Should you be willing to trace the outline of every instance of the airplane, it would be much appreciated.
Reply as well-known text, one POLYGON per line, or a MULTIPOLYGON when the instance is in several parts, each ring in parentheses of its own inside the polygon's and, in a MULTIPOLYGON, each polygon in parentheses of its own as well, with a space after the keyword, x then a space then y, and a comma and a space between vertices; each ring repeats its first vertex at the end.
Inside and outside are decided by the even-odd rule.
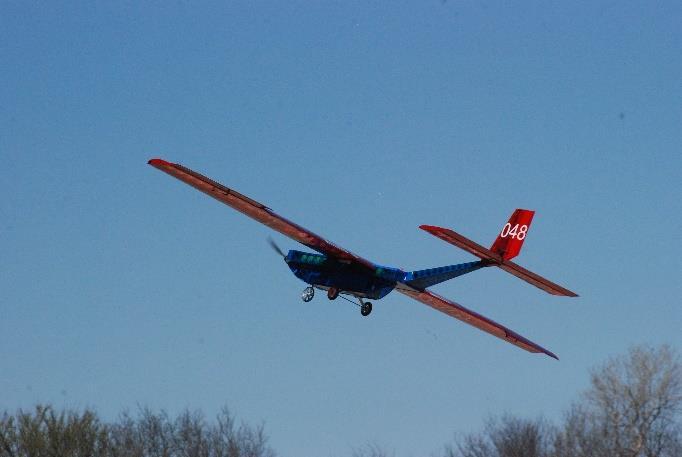
POLYGON ((478 257, 479 261, 413 271, 404 271, 400 269, 376 264, 334 244, 297 224, 282 217, 266 206, 178 163, 171 163, 159 158, 153 158, 147 163, 259 222, 317 252, 315 253, 291 250, 286 254, 269 238, 270 245, 283 259, 294 275, 309 285, 300 296, 305 303, 313 299, 316 289, 325 291, 329 301, 341 297, 359 306, 362 316, 368 316, 372 311, 372 304, 368 299, 379 300, 395 290, 435 309, 532 353, 542 353, 559 360, 555 354, 509 329, 459 304, 438 295, 426 288, 485 267, 495 266, 553 295, 577 297, 575 293, 556 284, 510 261, 519 254, 534 215, 534 210, 516 209, 489 249, 449 229, 430 225, 420 225, 421 229, 478 257), (354 302, 344 296, 355 297, 358 301, 354 302))

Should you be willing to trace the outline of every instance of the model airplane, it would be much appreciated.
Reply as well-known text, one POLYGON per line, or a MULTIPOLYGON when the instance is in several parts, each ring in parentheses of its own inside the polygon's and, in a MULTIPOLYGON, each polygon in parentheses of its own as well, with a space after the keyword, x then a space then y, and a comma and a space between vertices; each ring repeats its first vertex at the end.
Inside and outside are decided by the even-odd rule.
POLYGON ((428 287, 485 267, 496 266, 551 294, 575 297, 576 294, 512 262, 511 259, 518 255, 525 239, 535 211, 516 209, 489 250, 484 247, 449 229, 426 225, 419 226, 423 230, 480 258, 479 261, 409 272, 396 268, 381 266, 343 249, 308 230, 276 214, 268 207, 183 166, 156 158, 147 162, 152 166, 190 185, 240 212, 306 246, 317 253, 292 250, 285 254, 271 239, 270 244, 282 257, 295 276, 309 285, 303 292, 302 299, 306 303, 313 299, 315 289, 325 290, 328 298, 333 300, 340 296, 349 301, 344 295, 355 297, 364 317, 372 312, 372 304, 368 299, 381 299, 394 289, 427 305, 532 353, 543 353, 558 360, 556 355, 507 328, 481 315, 430 291, 428 287))

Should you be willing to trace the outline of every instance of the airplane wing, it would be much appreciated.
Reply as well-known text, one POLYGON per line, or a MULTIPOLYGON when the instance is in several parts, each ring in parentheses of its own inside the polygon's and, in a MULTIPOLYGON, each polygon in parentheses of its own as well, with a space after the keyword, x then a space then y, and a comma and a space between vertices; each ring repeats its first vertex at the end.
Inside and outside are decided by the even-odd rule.
POLYGON ((156 158, 149 160, 148 164, 178 179, 257 221, 310 248, 321 253, 328 255, 342 261, 352 262, 373 270, 375 266, 372 262, 341 248, 308 230, 276 214, 269 208, 258 202, 179 164, 172 163, 156 158))
POLYGON ((543 353, 558 360, 556 355, 513 331, 485 317, 458 304, 440 296, 428 290, 420 291, 409 288, 403 287, 399 284, 396 290, 435 309, 475 327, 481 330, 506 341, 532 353, 543 353))

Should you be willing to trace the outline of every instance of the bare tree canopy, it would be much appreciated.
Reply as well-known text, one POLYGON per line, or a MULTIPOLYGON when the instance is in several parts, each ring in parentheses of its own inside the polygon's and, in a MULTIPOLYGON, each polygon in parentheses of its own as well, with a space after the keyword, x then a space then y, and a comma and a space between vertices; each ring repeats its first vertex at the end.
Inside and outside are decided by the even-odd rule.
POLYGON ((561 426, 554 428, 539 420, 526 420, 510 416, 489 420, 483 433, 467 435, 457 441, 455 446, 446 447, 446 457, 682 457, 682 367, 678 355, 668 346, 653 348, 646 346, 635 346, 625 355, 612 358, 591 372, 591 385, 580 401, 568 411, 561 426))
MULTIPOLYGON (((625 355, 612 358, 590 372, 590 387, 565 415, 558 427, 543 419, 525 419, 510 415, 488 419, 482 432, 465 435, 445 447, 445 457, 682 457, 682 365, 678 354, 669 347, 635 346, 625 355)), ((225 407, 214 420, 209 420, 200 412, 185 411, 172 418, 166 413, 142 409, 135 415, 124 413, 114 422, 103 422, 93 410, 59 412, 50 406, 37 406, 34 410, 0 414, 0 457, 275 457, 262 425, 254 427, 243 423, 239 424, 225 407)), ((354 457, 381 457, 396 455, 374 443, 350 450, 354 457)))
POLYGON ((267 439, 262 426, 252 427, 246 424, 236 425, 234 417, 224 408, 213 423, 209 423, 201 413, 185 411, 172 419, 166 412, 155 413, 145 408, 135 417, 125 413, 114 423, 102 423, 94 411, 88 410, 81 412, 70 411, 58 413, 50 406, 38 406, 32 411, 26 412, 21 410, 13 415, 5 413, 0 418, 0 457, 274 457, 274 453, 267 443, 267 439))
POLYGON ((627 355, 610 359, 603 366, 591 372, 591 387, 585 395, 585 412, 602 449, 601 455, 624 457, 658 457, 677 456, 680 434, 680 415, 682 404, 682 367, 678 356, 667 345, 656 349, 645 346, 639 346, 631 349, 627 355))
POLYGON ((467 435, 458 441, 455 446, 446 446, 446 457, 551 457, 551 439, 553 431, 550 425, 542 419, 529 420, 519 418, 509 415, 505 415, 498 419, 492 418, 488 420, 483 433, 467 435))

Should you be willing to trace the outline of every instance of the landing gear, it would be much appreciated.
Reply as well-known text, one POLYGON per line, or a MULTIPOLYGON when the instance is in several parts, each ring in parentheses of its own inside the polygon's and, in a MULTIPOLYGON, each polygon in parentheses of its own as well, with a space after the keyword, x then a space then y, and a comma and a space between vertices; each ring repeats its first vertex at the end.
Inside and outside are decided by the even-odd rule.
POLYGON ((361 307, 360 305, 361 311, 361 315, 363 316, 367 316, 371 313, 372 309, 372 303, 370 302, 361 302, 361 307))
MULTIPOLYGON (((330 300, 334 300, 340 296, 345 300, 350 302, 360 307, 361 315, 364 316, 368 316, 372 311, 372 303, 368 301, 364 301, 361 297, 358 297, 358 302, 353 301, 345 297, 340 295, 340 290, 331 286, 327 291, 327 295, 330 300)), ((313 286, 309 286, 304 289, 301 295, 302 302, 309 302, 314 298, 315 291, 313 286)))
POLYGON ((339 295, 339 289, 333 287, 328 289, 327 294, 329 300, 335 300, 339 295))
POLYGON ((301 295, 301 299, 305 302, 309 302, 313 299, 314 295, 314 288, 312 287, 309 287, 305 288, 301 295))

